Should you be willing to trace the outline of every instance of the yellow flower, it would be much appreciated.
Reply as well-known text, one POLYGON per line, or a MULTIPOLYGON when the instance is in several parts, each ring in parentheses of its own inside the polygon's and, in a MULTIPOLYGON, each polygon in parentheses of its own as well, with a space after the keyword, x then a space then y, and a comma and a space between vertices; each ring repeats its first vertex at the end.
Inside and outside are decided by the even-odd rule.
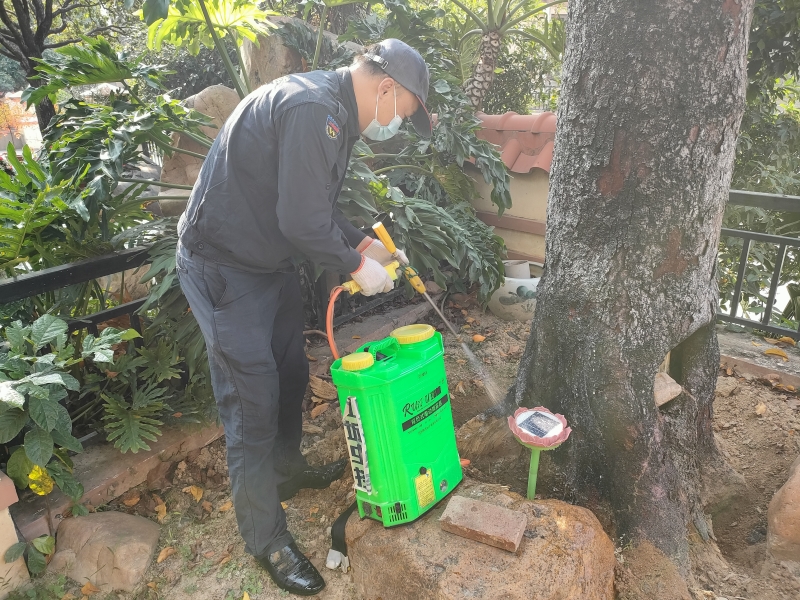
POLYGON ((29 486, 34 493, 41 496, 47 495, 53 490, 54 482, 45 469, 37 465, 35 465, 29 476, 30 482, 29 486))

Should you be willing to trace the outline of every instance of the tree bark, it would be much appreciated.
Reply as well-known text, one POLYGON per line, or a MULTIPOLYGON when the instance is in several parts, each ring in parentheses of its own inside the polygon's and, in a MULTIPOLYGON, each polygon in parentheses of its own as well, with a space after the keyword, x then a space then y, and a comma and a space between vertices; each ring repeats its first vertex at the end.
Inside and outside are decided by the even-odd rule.
POLYGON ((464 83, 464 90, 476 110, 480 110, 484 99, 493 82, 497 62, 501 47, 501 35, 496 31, 490 31, 482 36, 479 51, 479 59, 473 71, 473 76, 464 83))
POLYGON ((610 510, 615 537, 623 543, 650 541, 689 574, 688 533, 692 527, 705 539, 712 534, 703 510, 703 473, 727 471, 713 439, 711 423, 719 355, 714 325, 718 291, 715 276, 716 255, 745 97, 747 41, 754 0, 704 0, 653 2, 645 0, 571 0, 548 207, 545 274, 539 286, 532 331, 517 378, 513 399, 521 406, 543 405, 565 415, 573 428, 571 440, 552 453, 553 465, 575 501, 598 510, 610 510), (683 393, 660 408, 654 403, 654 377, 670 351, 670 374, 683 388, 683 393))

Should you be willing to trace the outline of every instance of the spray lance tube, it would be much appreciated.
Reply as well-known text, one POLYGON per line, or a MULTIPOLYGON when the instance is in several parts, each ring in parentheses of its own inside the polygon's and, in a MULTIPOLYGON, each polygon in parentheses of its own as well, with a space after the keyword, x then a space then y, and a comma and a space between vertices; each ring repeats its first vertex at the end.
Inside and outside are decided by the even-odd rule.
MULTIPOLYGON (((416 271, 401 254, 397 253, 397 248, 388 232, 383 224, 379 222, 373 225, 373 231, 389 253, 396 259, 384 267, 392 280, 397 280, 400 269, 411 286, 427 300, 454 336, 458 338, 458 333, 447 319, 427 292, 424 284, 416 271)), ((333 288, 330 295, 326 315, 326 331, 330 348, 334 359, 338 359, 339 355, 333 334, 333 316, 336 298, 345 290, 352 296, 362 290, 357 283, 351 280, 333 288)))

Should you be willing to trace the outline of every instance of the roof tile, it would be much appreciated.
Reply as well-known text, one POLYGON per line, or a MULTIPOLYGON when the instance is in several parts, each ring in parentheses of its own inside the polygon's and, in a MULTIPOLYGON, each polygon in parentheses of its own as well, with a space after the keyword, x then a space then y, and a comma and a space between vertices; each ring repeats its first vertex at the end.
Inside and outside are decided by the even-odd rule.
POLYGON ((487 115, 478 111, 476 116, 483 121, 483 126, 477 133, 478 137, 498 146, 504 163, 513 173, 529 173, 534 167, 549 172, 552 160, 556 126, 556 115, 551 112, 544 112, 527 115, 520 115, 514 112, 509 112, 502 115, 487 115))

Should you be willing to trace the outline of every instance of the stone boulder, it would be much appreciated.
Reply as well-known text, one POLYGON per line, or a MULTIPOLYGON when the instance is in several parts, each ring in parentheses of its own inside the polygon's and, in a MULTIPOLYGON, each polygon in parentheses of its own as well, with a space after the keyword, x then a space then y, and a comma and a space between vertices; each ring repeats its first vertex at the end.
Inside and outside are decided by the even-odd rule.
MULTIPOLYGON (((215 127, 202 127, 202 131, 212 139, 215 139, 221 127, 240 101, 238 94, 232 89, 222 85, 213 85, 186 99, 183 104, 211 118, 215 127)), ((161 172, 160 180, 165 182, 186 185, 193 185, 198 177, 203 160, 186 154, 176 152, 170 157, 165 157, 161 172)), ((167 199, 159 201, 161 212, 164 216, 176 216, 182 213, 186 205, 186 200, 174 200, 167 199)), ((173 134, 172 145, 195 153, 206 154, 207 149, 185 136, 173 134)), ((179 196, 189 196, 189 191, 163 188, 160 195, 179 196)))
POLYGON ((589 600, 613 600, 615 560, 613 544, 594 515, 586 509, 554 500, 530 501, 500 486, 465 480, 453 493, 524 513, 528 520, 521 546, 515 554, 443 531, 439 519, 447 504, 447 498, 418 521, 406 526, 389 529, 370 519, 359 520, 356 513, 347 523, 346 536, 355 585, 360 596, 368 600, 405 600, 411 598, 434 598, 441 600, 472 598, 486 598, 554 600, 574 599, 589 600))
POLYGON ((800 457, 798 457, 791 466, 788 480, 774 495, 769 506, 767 516, 768 520, 767 543, 768 551, 772 558, 778 561, 791 561, 800 562, 800 457))
POLYGON ((116 591, 132 591, 141 581, 157 547, 160 531, 159 525, 145 518, 118 512, 109 511, 64 520, 58 528, 56 551, 49 565, 51 571, 63 573, 80 584, 90 582, 105 592, 116 591))

